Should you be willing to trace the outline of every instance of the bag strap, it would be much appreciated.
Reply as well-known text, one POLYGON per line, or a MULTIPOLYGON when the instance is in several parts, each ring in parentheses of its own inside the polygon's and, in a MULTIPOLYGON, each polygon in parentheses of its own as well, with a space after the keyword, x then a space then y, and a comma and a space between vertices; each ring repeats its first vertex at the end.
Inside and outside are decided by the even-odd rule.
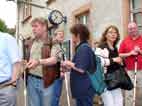
POLYGON ((82 46, 86 46, 90 48, 91 48, 92 52, 92 56, 93 56, 91 59, 91 66, 89 70, 87 70, 87 73, 94 73, 97 67, 96 66, 96 57, 92 49, 87 43, 82 43, 84 44, 80 44, 82 45, 78 47, 76 51, 77 53, 81 47, 82 46))

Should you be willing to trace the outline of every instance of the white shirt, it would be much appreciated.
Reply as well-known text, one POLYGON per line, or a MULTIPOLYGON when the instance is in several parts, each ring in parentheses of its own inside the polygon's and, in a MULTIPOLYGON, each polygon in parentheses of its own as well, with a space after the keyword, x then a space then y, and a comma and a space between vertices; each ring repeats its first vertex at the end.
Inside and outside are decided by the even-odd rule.
POLYGON ((21 54, 19 50, 18 45, 15 38, 10 35, 9 34, 0 32, 0 83, 6 81, 6 80, 10 80, 12 75, 13 68, 13 64, 19 61, 21 61, 21 54))

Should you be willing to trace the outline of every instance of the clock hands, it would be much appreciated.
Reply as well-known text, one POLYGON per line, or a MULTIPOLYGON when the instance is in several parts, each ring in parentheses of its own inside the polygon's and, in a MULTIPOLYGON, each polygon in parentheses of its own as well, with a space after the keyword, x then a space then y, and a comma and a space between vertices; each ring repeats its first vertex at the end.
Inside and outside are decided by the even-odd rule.
POLYGON ((57 10, 55 10, 51 11, 51 13, 49 15, 49 19, 50 23, 54 25, 58 25, 62 23, 64 19, 64 18, 61 12, 57 10))

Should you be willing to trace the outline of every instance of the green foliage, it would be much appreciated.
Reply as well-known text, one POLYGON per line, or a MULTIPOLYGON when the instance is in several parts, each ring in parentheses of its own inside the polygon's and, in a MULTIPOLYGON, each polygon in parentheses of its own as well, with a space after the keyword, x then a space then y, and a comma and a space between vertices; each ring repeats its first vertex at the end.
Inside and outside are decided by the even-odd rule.
POLYGON ((16 29, 14 28, 8 28, 7 34, 8 33, 14 36, 16 32, 16 29))
POLYGON ((10 34, 14 36, 16 31, 15 28, 8 28, 4 21, 1 19, 0 20, 0 30, 1 32, 5 32, 10 34))
POLYGON ((5 23, 1 18, 0 20, 0 31, 3 32, 7 32, 8 31, 7 27, 5 23))

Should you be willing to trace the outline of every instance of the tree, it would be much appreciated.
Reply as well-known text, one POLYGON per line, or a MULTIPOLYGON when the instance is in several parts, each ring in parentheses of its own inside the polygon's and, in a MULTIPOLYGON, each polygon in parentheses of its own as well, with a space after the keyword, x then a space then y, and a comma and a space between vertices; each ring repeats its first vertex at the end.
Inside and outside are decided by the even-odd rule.
POLYGON ((16 29, 14 28, 8 28, 7 34, 8 33, 14 36, 16 32, 16 29))
POLYGON ((0 20, 0 31, 3 32, 7 32, 8 30, 7 25, 5 23, 1 18, 0 20))
POLYGON ((1 32, 5 32, 10 34, 14 36, 16 31, 16 29, 14 28, 8 28, 4 21, 1 19, 0 20, 0 30, 1 32))

